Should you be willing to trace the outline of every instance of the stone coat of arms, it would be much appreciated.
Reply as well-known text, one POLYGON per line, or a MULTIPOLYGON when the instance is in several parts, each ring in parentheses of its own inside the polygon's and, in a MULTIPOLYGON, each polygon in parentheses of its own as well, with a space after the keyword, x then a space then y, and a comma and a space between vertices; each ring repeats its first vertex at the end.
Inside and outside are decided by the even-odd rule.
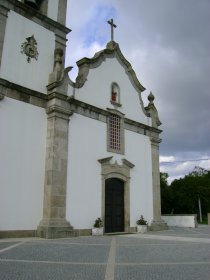
POLYGON ((26 38, 26 40, 21 46, 21 53, 26 55, 27 57, 28 64, 31 60, 31 58, 34 58, 36 61, 38 58, 38 56, 39 54, 37 50, 37 42, 34 37, 34 35, 33 35, 30 37, 26 38))

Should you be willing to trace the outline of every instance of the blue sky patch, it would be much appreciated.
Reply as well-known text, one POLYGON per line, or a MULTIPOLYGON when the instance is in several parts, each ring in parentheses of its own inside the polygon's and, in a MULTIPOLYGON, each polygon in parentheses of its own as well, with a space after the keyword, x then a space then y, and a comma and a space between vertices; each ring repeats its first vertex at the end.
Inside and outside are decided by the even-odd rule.
POLYGON ((117 15, 117 13, 115 7, 108 5, 99 5, 95 7, 91 16, 89 19, 89 21, 85 23, 85 27, 83 31, 84 35, 84 43, 83 47, 89 47, 93 42, 97 42, 101 45, 106 44, 111 38, 111 34, 110 27, 107 22, 108 20, 112 18, 116 21, 117 15))

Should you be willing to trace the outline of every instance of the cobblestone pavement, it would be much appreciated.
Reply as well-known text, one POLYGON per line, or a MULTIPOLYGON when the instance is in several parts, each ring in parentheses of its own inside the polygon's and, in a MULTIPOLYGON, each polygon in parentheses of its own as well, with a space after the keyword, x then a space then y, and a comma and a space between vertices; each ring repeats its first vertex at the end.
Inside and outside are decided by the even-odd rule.
POLYGON ((159 232, 150 232, 146 234, 117 235, 113 236, 91 237, 80 237, 65 239, 48 240, 38 239, 0 239, 0 280, 10 280, 14 279, 23 280, 58 280, 66 279, 77 280, 137 280, 178 280, 210 280, 210 226, 201 226, 196 229, 171 228, 167 231, 159 232))

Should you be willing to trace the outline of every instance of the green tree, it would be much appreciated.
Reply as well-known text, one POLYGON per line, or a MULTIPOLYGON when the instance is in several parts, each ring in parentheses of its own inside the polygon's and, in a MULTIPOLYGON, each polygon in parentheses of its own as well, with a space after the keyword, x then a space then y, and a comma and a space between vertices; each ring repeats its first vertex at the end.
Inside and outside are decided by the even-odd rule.
POLYGON ((199 214, 199 208, 198 204, 199 198, 201 202, 202 212, 205 217, 210 210, 210 171, 204 169, 200 167, 196 166, 192 172, 187 175, 183 178, 173 181, 171 185, 171 194, 173 198, 174 213, 179 214, 199 214))
POLYGON ((161 198, 161 210, 162 214, 167 214, 171 213, 173 208, 172 204, 171 189, 169 185, 168 184, 167 180, 169 176, 167 173, 160 173, 160 180, 161 198))

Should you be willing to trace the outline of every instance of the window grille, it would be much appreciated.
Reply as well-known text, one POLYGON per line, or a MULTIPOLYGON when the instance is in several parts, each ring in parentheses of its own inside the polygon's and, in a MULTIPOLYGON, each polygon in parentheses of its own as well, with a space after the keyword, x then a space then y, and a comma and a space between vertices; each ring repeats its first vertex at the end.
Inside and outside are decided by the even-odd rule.
POLYGON ((115 115, 110 115, 109 122, 109 145, 110 149, 111 149, 115 150, 120 151, 121 147, 121 120, 119 116, 115 115))

